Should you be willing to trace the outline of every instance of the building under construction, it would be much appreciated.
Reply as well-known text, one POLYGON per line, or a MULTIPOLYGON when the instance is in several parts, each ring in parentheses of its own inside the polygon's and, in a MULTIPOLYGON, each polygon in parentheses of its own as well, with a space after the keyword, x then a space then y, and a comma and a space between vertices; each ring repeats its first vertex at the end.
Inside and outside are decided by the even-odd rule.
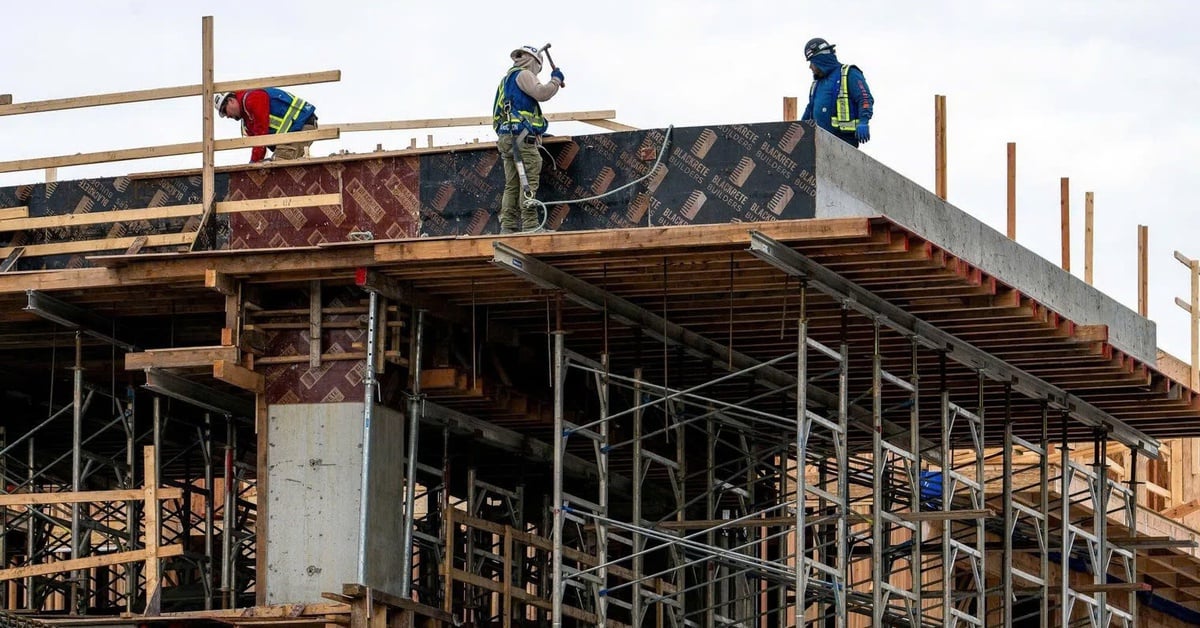
MULTIPOLYGON (((1187 517, 1197 510, 1200 407, 1194 370, 1157 350, 1155 324, 828 133, 797 121, 636 130, 611 121, 613 111, 559 115, 607 130, 546 140, 546 232, 496 237, 503 174, 494 143, 420 147, 214 169, 213 151, 266 144, 261 138, 213 140, 210 109, 203 143, 0 163, 5 173, 164 154, 162 148, 205 155, 202 170, 40 183, 0 189, 0 386, 6 401, 0 433, 0 585, 4 627, 178 624, 408 626, 1179 626, 1200 624, 1200 551, 1187 517)), ((122 94, 0 105, 0 116, 108 104, 263 86, 264 79, 173 88, 181 94, 122 94)), ((351 131, 414 128, 398 122, 341 125, 308 132, 318 141, 351 131)), ((336 79, 335 73, 270 78, 272 86, 336 79)), ((424 124, 481 124, 468 118, 424 124)))

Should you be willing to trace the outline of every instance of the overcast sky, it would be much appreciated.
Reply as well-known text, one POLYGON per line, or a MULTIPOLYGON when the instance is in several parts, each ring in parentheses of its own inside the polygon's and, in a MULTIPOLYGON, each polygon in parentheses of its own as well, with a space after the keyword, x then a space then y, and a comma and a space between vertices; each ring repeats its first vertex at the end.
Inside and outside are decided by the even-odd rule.
MULTIPOLYGON (((933 96, 944 93, 948 98, 949 196, 952 203, 1003 232, 1005 225, 1005 143, 1018 143, 1018 241, 1054 262, 1059 261, 1059 178, 1071 177, 1073 271, 1083 274, 1084 191, 1095 192, 1095 284, 1136 310, 1136 225, 1150 225, 1150 316, 1159 323, 1159 347, 1189 359, 1188 317, 1172 300, 1189 297, 1188 270, 1171 257, 1174 249, 1200 258, 1200 216, 1192 184, 1200 155, 1200 121, 1197 117, 1200 3, 1189 0, 1116 1, 1110 0, 881 0, 834 2, 755 0, 610 0, 606 2, 359 1, 263 3, 173 0, 88 2, 46 0, 5 4, 5 35, 0 40, 0 93, 12 93, 15 102, 199 83, 202 15, 214 15, 216 81, 340 68, 342 82, 293 88, 316 104, 322 123, 485 115, 513 46, 552 43, 553 57, 566 73, 568 87, 546 106, 547 111, 616 109, 619 121, 642 128, 779 120, 783 95, 806 97, 810 78, 800 50, 807 39, 819 35, 836 44, 841 61, 861 66, 877 100, 867 153, 928 188, 933 188, 933 96)), ((167 101, 0 118, 0 161, 199 140, 201 130, 199 97, 167 101)), ((315 145, 315 154, 406 146, 425 132, 357 133, 315 145)), ((199 165, 200 156, 61 169, 60 180, 199 165)), ((490 128, 436 131, 438 144, 489 139, 490 128)), ((0 174, 0 185, 40 181, 42 173, 0 174)), ((218 165, 247 161, 249 150, 217 154, 218 165)), ((236 123, 217 120, 217 137, 237 137, 236 123)), ((593 132, 589 126, 558 124, 554 133, 593 132)))

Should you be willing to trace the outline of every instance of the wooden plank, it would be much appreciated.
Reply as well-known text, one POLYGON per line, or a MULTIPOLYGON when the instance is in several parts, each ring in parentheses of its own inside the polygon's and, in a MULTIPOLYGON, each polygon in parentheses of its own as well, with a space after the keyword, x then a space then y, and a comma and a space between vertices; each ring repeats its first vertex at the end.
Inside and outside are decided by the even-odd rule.
POLYGON ((17 207, 0 208, 0 221, 28 217, 28 206, 15 206, 17 207))
POLYGON ((235 363, 223 360, 217 360, 213 365, 213 378, 259 394, 265 393, 265 379, 264 375, 243 367, 235 363))
MULTIPOLYGON (((493 121, 491 116, 459 117, 404 120, 330 124, 325 127, 338 129, 345 132, 380 131, 458 127, 491 125, 493 121)), ((546 114, 545 118, 550 122, 563 121, 583 121, 606 120, 616 117, 616 110, 597 110, 593 111, 563 112, 546 114)))
MULTIPOLYGON (((158 246, 181 245, 189 243, 195 236, 195 232, 173 233, 143 236, 71 241, 24 246, 24 257, 31 257, 45 255, 57 255, 126 249, 135 243, 138 237, 145 237, 147 246, 158 246)), ((0 247, 0 255, 6 256, 18 247, 0 247)))
MULTIPOLYGON (((168 99, 201 95, 202 84, 190 85, 130 91, 12 104, 0 103, 0 116, 61 110, 168 99)), ((279 87, 340 81, 340 70, 324 71, 217 82, 213 86, 214 91, 221 92, 267 87, 279 87)), ((207 105, 211 107, 211 101, 207 105)))
POLYGON ((1190 377, 1190 366, 1181 359, 1176 357, 1160 349, 1157 350, 1156 369, 1163 374, 1177 383, 1187 385, 1190 377))
POLYGON ((977 510, 926 511, 914 512, 908 512, 896 513, 896 516, 902 519, 910 521, 936 521, 959 520, 973 520, 995 516, 994 511, 987 509, 981 509, 977 510))
MULTIPOLYGON (((202 210, 198 232, 203 232, 213 209, 215 197, 215 160, 214 119, 215 109, 213 105, 215 92, 213 84, 213 16, 203 16, 202 21, 202 79, 201 83, 202 103, 202 143, 201 198, 202 210)), ((190 248, 194 249, 200 238, 192 240, 190 248)))
POLYGON ((1061 235, 1060 239, 1061 247, 1061 266, 1063 270, 1070 272, 1071 259, 1070 246, 1070 211, 1069 188, 1069 177, 1062 177, 1060 180, 1060 205, 1061 235))
POLYGON ((143 505, 144 527, 145 564, 144 569, 146 606, 143 614, 150 615, 158 614, 161 610, 161 564, 159 559, 162 555, 160 545, 161 541, 160 518, 159 485, 156 451, 153 446, 143 447, 144 477, 143 483, 145 500, 143 505))
POLYGON ((1094 211, 1094 193, 1089 191, 1085 193, 1085 222, 1084 245, 1084 280, 1088 285, 1093 285, 1093 265, 1094 211))
POLYGON ((1078 593, 1115 593, 1137 591, 1149 591, 1153 588, 1147 583, 1137 582, 1129 583, 1123 582, 1121 583, 1106 583, 1102 584, 1088 583, 1075 583, 1071 584, 1071 589, 1078 593))
POLYGON ((1007 236, 1012 240, 1016 241, 1016 144, 1010 141, 1007 145, 1007 236))
POLYGON ((1200 391, 1200 261, 1194 259, 1190 261, 1191 283, 1191 300, 1189 312, 1190 316, 1191 344, 1191 374, 1189 385, 1193 391, 1200 391))
POLYGON ((310 280, 309 293, 310 298, 309 319, 309 366, 315 368, 321 366, 322 334, 322 327, 321 280, 310 280))
POLYGON ((1138 225, 1137 230, 1137 253, 1138 287, 1137 291, 1138 297, 1138 313, 1144 317, 1148 317, 1148 225, 1138 225))
MULTIPOLYGON (((4 581, 34 576, 45 576, 70 571, 142 561, 148 556, 149 550, 137 550, 92 556, 76 559, 71 559, 50 563, 11 568, 0 570, 0 581, 4 581)), ((183 555, 183 545, 175 544, 159 548, 157 555, 161 557, 168 557, 183 555)))
MULTIPOLYGON (((47 216, 30 218, 16 218, 0 221, 0 232, 66 227, 143 220, 154 220, 194 216, 200 214, 203 208, 202 203, 166 206, 47 216)), ((265 211, 289 208, 299 208, 341 204, 341 193, 322 194, 217 202, 215 211, 219 214, 265 211)))
MULTIPOLYGON (((66 504, 97 502, 108 502, 134 500, 141 500, 144 496, 144 489, 119 489, 115 490, 38 493, 22 493, 0 494, 0 507, 7 507, 37 505, 66 504)), ((182 497, 182 490, 178 488, 164 488, 159 491, 159 499, 177 499, 182 497)))
POLYGON ((139 253, 149 240, 149 235, 140 235, 135 237, 134 241, 126 248, 125 255, 133 255, 139 253))
POLYGON ((935 95, 935 185, 937 197, 947 200, 947 166, 946 133, 946 97, 942 95, 935 95))
POLYGON ((161 349, 152 349, 142 352, 132 352, 126 354, 125 363, 126 370, 135 370, 149 368, 167 368, 205 366, 209 366, 218 361, 236 362, 238 358, 236 346, 213 346, 211 347, 192 347, 161 349))
POLYGON ((585 119, 579 121, 594 126, 617 132, 626 131, 638 130, 638 127, 634 127, 610 120, 596 119, 591 120, 585 119))
POLYGON ((785 96, 783 99, 783 108, 782 121, 794 121, 798 120, 798 98, 793 96, 785 96))
POLYGON ((26 246, 17 246, 12 249, 0 264, 0 272, 7 272, 14 268, 26 250, 26 246))
MULTIPOLYGON (((197 153, 203 151, 203 142, 188 142, 183 143, 64 155, 0 162, 0 173, 90 164, 141 159, 197 153)), ((214 141, 214 150, 220 151, 272 145, 280 143, 280 134, 217 140, 214 141)), ((322 128, 285 134, 288 142, 305 142, 339 138, 338 129, 322 128)))
POLYGON ((0 94, 0 105, 10 105, 12 102, 12 94, 0 94))

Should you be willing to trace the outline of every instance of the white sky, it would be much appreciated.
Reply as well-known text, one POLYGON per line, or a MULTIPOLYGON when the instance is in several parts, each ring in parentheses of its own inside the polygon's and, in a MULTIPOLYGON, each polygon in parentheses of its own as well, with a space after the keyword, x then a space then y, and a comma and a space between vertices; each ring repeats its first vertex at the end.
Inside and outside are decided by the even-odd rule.
MULTIPOLYGON (((948 97, 949 195, 951 202, 1003 232, 1005 223, 1005 143, 1018 143, 1018 241, 1054 262, 1059 260, 1059 177, 1071 177, 1073 271, 1083 276, 1084 191, 1095 192, 1095 280, 1098 287, 1136 310, 1136 224, 1150 225, 1150 316, 1159 323, 1159 346, 1188 360, 1188 316, 1172 300, 1189 297, 1188 272, 1171 257, 1174 249, 1200 258, 1200 217, 1191 186, 1200 152, 1200 122, 1197 118, 1200 4, 1190 0, 872 0, 833 2, 757 0, 611 0, 600 3, 562 0, 530 3, 393 1, 271 2, 168 0, 44 1, 5 4, 5 35, 0 40, 0 93, 12 93, 16 102, 199 83, 202 15, 215 17, 216 81, 333 69, 342 69, 342 82, 291 88, 317 105, 322 123, 485 115, 513 46, 551 42, 554 59, 566 73, 568 87, 546 106, 547 111, 615 109, 621 122, 645 128, 777 120, 784 95, 806 96, 810 78, 800 50, 807 39, 819 35, 838 45, 840 60, 861 66, 875 95, 877 111, 865 152, 928 188, 933 188, 933 94, 948 97)), ((199 140, 200 98, 0 118, 0 161, 199 140)), ((415 135, 422 146, 427 132, 358 133, 316 145, 316 153, 404 148, 415 135)), ((61 180, 199 165, 199 156, 60 169, 61 180)), ((491 129, 482 127, 436 131, 438 144, 487 139, 491 129)), ((0 186, 40 181, 41 172, 0 175, 0 186)), ((218 165, 246 161, 249 150, 218 154, 218 165)), ((217 120, 217 137, 237 137, 235 122, 217 120)), ((591 127, 558 124, 556 134, 590 132, 591 127)))

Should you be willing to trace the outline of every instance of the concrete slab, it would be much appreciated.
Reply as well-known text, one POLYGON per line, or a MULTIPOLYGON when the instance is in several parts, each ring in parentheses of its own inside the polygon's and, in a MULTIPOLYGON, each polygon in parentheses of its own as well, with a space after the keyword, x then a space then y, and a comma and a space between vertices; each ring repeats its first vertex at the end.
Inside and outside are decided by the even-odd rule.
POLYGON ((1156 328, 1154 323, 999 232, 830 134, 819 130, 816 134, 816 218, 883 216, 905 227, 1008 284, 1069 319, 1081 324, 1103 324, 1108 326, 1110 344, 1149 364, 1157 363, 1156 328))

